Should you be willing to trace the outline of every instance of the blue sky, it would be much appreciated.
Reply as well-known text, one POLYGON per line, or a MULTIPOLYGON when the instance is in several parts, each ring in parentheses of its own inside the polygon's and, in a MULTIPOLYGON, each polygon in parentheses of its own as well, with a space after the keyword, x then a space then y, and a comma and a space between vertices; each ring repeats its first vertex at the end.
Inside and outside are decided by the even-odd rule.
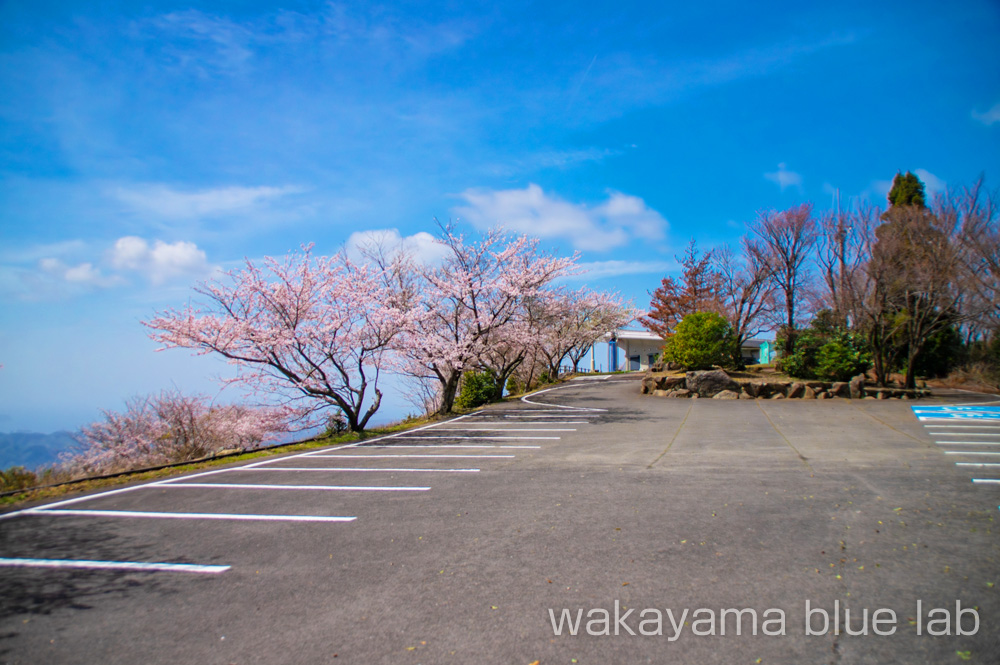
POLYGON ((389 229, 422 251, 436 219, 459 219, 469 230, 496 224, 539 235, 554 252, 582 251, 584 284, 620 291, 641 307, 691 237, 705 248, 737 240, 758 209, 784 207, 808 200, 829 208, 833 193, 881 202, 896 170, 918 170, 931 190, 970 182, 983 172, 994 186, 1000 179, 1000 13, 996 2, 886 3, 714 3, 559 3, 347 3, 86 3, 10 0, 0 5, 0 412, 0 431, 75 429, 132 395, 171 386, 214 393, 212 377, 229 370, 217 361, 179 351, 156 353, 139 322, 158 309, 186 303, 193 284, 220 269, 315 242, 319 252, 336 252, 353 234, 389 229))

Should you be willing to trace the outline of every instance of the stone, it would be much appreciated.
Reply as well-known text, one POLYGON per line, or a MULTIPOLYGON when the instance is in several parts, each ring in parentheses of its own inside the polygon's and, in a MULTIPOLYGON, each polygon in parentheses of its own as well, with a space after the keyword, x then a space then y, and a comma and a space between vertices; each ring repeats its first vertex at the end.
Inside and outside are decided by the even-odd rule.
POLYGON ((701 396, 707 397, 712 396, 724 390, 736 391, 740 390, 739 384, 734 380, 723 370, 711 370, 707 371, 701 371, 687 372, 686 377, 686 388, 701 396))
POLYGON ((830 385, 829 392, 832 396, 843 397, 850 397, 851 395, 850 385, 846 382, 835 382, 830 385))
POLYGON ((851 379, 849 386, 850 397, 853 399, 857 399, 865 397, 865 378, 864 374, 860 374, 851 379))
POLYGON ((831 399, 832 397, 830 394, 824 391, 817 394, 816 397, 818 399, 831 399))
POLYGON ((780 393, 777 393, 770 397, 770 399, 775 400, 781 399, 785 399, 784 395, 780 393))
POLYGON ((656 379, 656 389, 669 390, 679 387, 684 387, 686 379, 684 376, 663 376, 656 379))
POLYGON ((667 392, 667 397, 676 398, 685 398, 689 397, 691 393, 687 389, 681 388, 667 392))
POLYGON ((739 399, 739 393, 732 390, 723 390, 713 396, 713 399, 728 400, 739 399))
POLYGON ((808 385, 806 385, 802 395, 802 399, 816 399, 817 394, 815 389, 808 385))
POLYGON ((776 394, 786 395, 791 383, 786 382, 776 382, 775 381, 762 383, 758 397, 771 397, 776 394))
POLYGON ((791 399, 796 398, 801 398, 804 394, 807 387, 803 383, 799 382, 793 382, 787 392, 787 397, 791 399))
POLYGON ((641 394, 649 394, 653 392, 655 388, 655 378, 650 374, 646 374, 643 378, 641 384, 641 394))
POLYGON ((660 397, 668 395, 670 391, 660 389, 656 389, 651 393, 655 396, 660 396, 660 397))

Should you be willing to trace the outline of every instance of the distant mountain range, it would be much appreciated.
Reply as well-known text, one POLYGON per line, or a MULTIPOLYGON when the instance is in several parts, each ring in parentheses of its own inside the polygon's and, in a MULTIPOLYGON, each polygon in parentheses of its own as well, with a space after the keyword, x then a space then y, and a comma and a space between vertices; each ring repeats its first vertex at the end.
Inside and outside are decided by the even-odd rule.
POLYGON ((0 469, 7 469, 13 466, 22 466, 30 470, 53 466, 58 460, 59 453, 66 451, 76 443, 71 432, 65 431, 61 431, 48 434, 29 432, 22 432, 0 433, 0 469))

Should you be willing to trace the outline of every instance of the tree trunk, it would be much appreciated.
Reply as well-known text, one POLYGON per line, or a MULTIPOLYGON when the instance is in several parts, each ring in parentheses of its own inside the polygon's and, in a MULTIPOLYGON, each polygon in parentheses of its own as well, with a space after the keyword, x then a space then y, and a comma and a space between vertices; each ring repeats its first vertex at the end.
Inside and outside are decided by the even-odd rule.
POLYGON ((375 390, 375 399, 367 410, 363 418, 358 422, 356 417, 357 429, 353 429, 350 431, 359 432, 364 431, 370 419, 379 408, 383 394, 377 387, 375 390))
POLYGON ((786 307, 788 318, 787 325, 785 347, 786 358, 794 353, 796 332, 794 322, 795 306, 794 295, 790 290, 786 295, 786 307))
POLYGON ((904 388, 912 389, 915 388, 915 361, 922 349, 918 347, 914 350, 914 346, 911 346, 908 355, 907 366, 905 374, 904 388))
POLYGON ((437 415, 447 415, 452 412, 461 376, 461 372, 452 372, 446 380, 442 382, 442 402, 437 415))

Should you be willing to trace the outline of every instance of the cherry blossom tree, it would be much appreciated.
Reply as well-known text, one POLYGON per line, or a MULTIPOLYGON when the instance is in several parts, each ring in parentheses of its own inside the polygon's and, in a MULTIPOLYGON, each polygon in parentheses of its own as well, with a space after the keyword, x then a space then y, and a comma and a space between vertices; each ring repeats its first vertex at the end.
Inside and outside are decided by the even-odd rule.
POLYGON ((572 361, 574 372, 578 371, 579 363, 595 342, 605 335, 634 321, 643 312, 623 303, 618 295, 594 291, 585 288, 574 291, 559 291, 551 293, 549 298, 542 301, 543 314, 538 317, 540 354, 547 364, 550 377, 556 378, 565 359, 572 361))
POLYGON ((344 253, 313 259, 310 245, 281 259, 266 258, 258 265, 248 259, 244 270, 227 273, 227 280, 203 283, 194 290, 205 298, 204 305, 163 312, 143 323, 151 330, 150 336, 170 348, 177 347, 221 355, 238 368, 236 383, 283 398, 311 414, 331 408, 341 411, 351 431, 362 431, 381 404, 382 394, 378 384, 382 371, 391 364, 390 345, 413 322, 407 294, 398 289, 392 273, 385 267, 351 262, 344 253))
POLYGON ((203 395, 184 395, 177 390, 127 400, 124 412, 103 411, 103 420, 84 427, 76 436, 80 448, 61 457, 62 466, 74 473, 83 474, 106 473, 197 459, 226 450, 247 450, 252 449, 288 430, 291 409, 285 408, 254 408, 241 405, 214 405, 203 395))
POLYGON ((570 328, 570 336, 575 340, 567 355, 572 363, 574 372, 579 371, 579 364, 588 351, 608 333, 627 326, 644 313, 625 301, 616 293, 593 291, 581 292, 571 310, 572 324, 570 328))
POLYGON ((414 325, 397 340, 396 346, 409 360, 409 373, 419 376, 433 376, 440 384, 440 414, 451 413, 463 370, 478 367, 502 327, 516 326, 526 314, 525 303, 538 295, 557 278, 571 273, 578 257, 554 257, 541 252, 537 240, 525 236, 511 237, 500 229, 489 230, 479 241, 469 241, 446 225, 440 240, 449 251, 439 265, 421 267, 420 303, 414 325))
POLYGON ((492 400, 496 401, 501 399, 508 380, 533 351, 533 345, 536 340, 537 331, 529 321, 529 314, 525 312, 506 324, 494 330, 478 359, 480 369, 489 374, 493 381, 495 388, 492 400))

